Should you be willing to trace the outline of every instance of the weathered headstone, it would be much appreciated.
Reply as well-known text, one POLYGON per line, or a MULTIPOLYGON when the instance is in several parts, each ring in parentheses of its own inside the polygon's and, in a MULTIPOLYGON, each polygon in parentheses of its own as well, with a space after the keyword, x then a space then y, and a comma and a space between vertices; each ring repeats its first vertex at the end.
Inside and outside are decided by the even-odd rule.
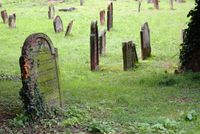
POLYGON ((104 25, 105 21, 105 10, 101 10, 100 13, 100 21, 101 25, 104 25))
POLYGON ((100 32, 99 41, 99 51, 100 55, 105 55, 106 51, 106 32, 107 31, 103 30, 100 32))
POLYGON ((108 5, 107 16, 107 30, 110 31, 111 29, 112 27, 113 29, 113 3, 112 2, 108 5))
POLYGON ((174 10, 173 4, 173 0, 169 0, 170 4, 170 9, 173 10, 174 10))
POLYGON ((15 28, 16 26, 16 14, 14 13, 11 15, 9 15, 8 22, 9 28, 15 28))
POLYGON ((49 7, 48 13, 48 17, 49 19, 53 19, 55 15, 55 10, 54 5, 51 4, 49 7))
POLYGON ((63 30, 63 24, 61 19, 60 16, 56 16, 53 22, 54 27, 54 31, 57 33, 64 31, 63 30))
POLYGON ((29 36, 25 41, 22 48, 22 53, 20 59, 21 76, 22 82, 23 87, 22 88, 20 94, 22 97, 26 111, 30 114, 33 114, 30 112, 39 112, 36 110, 42 110, 47 107, 48 108, 60 106, 62 107, 62 95, 59 82, 59 78, 58 57, 58 53, 56 48, 54 48, 53 44, 49 37, 46 35, 42 33, 37 33, 29 36), (42 101, 43 106, 37 101, 42 101))
POLYGON ((91 26, 90 41, 90 57, 91 71, 95 71, 98 70, 99 66, 99 53, 98 38, 98 30, 97 21, 93 21, 91 22, 91 26))
POLYGON ((142 58, 143 60, 146 59, 146 58, 151 56, 151 52, 150 37, 150 32, 149 27, 147 22, 145 23, 144 24, 141 28, 140 34, 141 36, 141 46, 142 58))
POLYGON ((84 0, 80 0, 80 5, 82 6, 84 2, 84 0))
POLYGON ((158 10, 159 10, 159 0, 154 0, 154 8, 158 10))
POLYGON ((73 23, 73 19, 72 22, 71 20, 67 27, 66 31, 65 36, 69 35, 71 32, 72 27, 73 23))
POLYGON ((3 22, 3 23, 7 23, 8 21, 8 17, 7 12, 8 11, 5 10, 1 11, 1 15, 3 22))
POLYGON ((138 60, 135 44, 131 41, 127 42, 123 42, 122 45, 123 61, 123 65, 124 71, 126 71, 134 68, 134 67, 138 61, 138 60))

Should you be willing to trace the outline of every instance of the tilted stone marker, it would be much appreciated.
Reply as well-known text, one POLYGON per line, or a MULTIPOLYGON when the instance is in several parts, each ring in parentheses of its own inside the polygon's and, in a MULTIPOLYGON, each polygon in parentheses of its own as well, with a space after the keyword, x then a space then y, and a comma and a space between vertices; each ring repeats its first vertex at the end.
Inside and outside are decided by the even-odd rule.
POLYGON ((105 23, 105 10, 101 10, 100 13, 100 21, 101 25, 104 25, 105 23))
POLYGON ((8 17, 7 12, 8 11, 5 10, 1 11, 1 15, 3 22, 3 23, 7 23, 8 21, 8 17))
POLYGON ((158 10, 159 10, 159 0, 154 0, 154 8, 158 10))
POLYGON ((63 30, 63 24, 61 19, 60 16, 56 16, 53 22, 54 27, 54 31, 57 33, 64 31, 63 30))
POLYGON ((111 29, 112 27, 113 29, 113 3, 112 2, 108 5, 107 14, 107 30, 110 31, 111 29))
POLYGON ((60 106, 62 107, 62 98, 59 80, 58 56, 58 53, 56 48, 54 48, 53 44, 49 37, 46 35, 42 33, 37 33, 29 36, 25 41, 22 48, 22 53, 20 59, 21 76, 22 80, 22 84, 23 86, 21 91, 26 93, 30 91, 33 98, 31 98, 32 100, 36 99, 37 100, 39 98, 34 98, 38 92, 40 94, 43 101, 48 108, 60 106))
POLYGON ((99 53, 98 38, 98 30, 97 21, 93 21, 91 22, 91 26, 90 41, 90 59, 91 71, 97 71, 99 67, 99 53))
POLYGON ((49 19, 53 19, 55 15, 55 10, 54 5, 50 5, 49 8, 48 13, 48 17, 49 19))
POLYGON ((66 31, 65 36, 69 35, 71 32, 71 31, 73 24, 73 20, 71 21, 70 22, 67 27, 66 31))
POLYGON ((16 26, 16 14, 14 13, 11 15, 9 15, 8 22, 9 28, 15 28, 16 26))
POLYGON ((107 31, 103 30, 100 32, 99 41, 99 51, 100 55, 105 55, 106 51, 106 32, 107 31))
POLYGON ((141 28, 140 34, 141 38, 141 46, 142 58, 143 60, 146 59, 146 58, 151 56, 151 52, 150 37, 150 32, 149 27, 147 22, 145 23, 144 24, 141 28))
POLYGON ((133 69, 138 61, 138 60, 135 44, 131 41, 127 42, 123 42, 122 45, 123 61, 123 67, 124 71, 130 70, 133 69))

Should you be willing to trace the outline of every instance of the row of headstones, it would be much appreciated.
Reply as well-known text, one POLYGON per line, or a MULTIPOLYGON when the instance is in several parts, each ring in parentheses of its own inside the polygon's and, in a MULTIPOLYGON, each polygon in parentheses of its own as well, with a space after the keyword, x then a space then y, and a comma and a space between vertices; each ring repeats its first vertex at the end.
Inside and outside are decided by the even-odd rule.
POLYGON ((5 10, 1 11, 1 17, 3 21, 4 24, 7 24, 8 23, 9 28, 15 28, 16 26, 16 14, 14 13, 8 16, 7 13, 7 12, 8 11, 5 10))
MULTIPOLYGON (((106 46, 106 34, 105 30, 101 31, 99 36, 97 21, 92 21, 91 25, 90 44, 90 59, 91 71, 97 71, 99 68, 99 55, 105 54, 106 46)), ((122 44, 123 62, 124 70, 128 70, 134 68, 137 62, 138 62, 138 58, 135 44, 131 41, 127 42, 123 42, 122 44)), ((140 33, 141 41, 141 45, 142 59, 144 60, 149 57, 151 56, 150 34, 150 32, 148 24, 146 21, 142 27, 140 33)))
MULTIPOLYGON (((161 1, 157 0, 147 0, 147 3, 153 3, 154 4, 154 8, 158 10, 159 10, 159 2, 161 1)), ((174 9, 173 4, 174 1, 178 2, 179 3, 184 3, 185 1, 186 0, 169 0, 170 5, 170 9, 173 10, 174 9)), ((139 12, 140 10, 140 8, 142 0, 138 0, 139 4, 138 9, 139 12)))
MULTIPOLYGON (((107 30, 110 31, 113 27, 113 3, 112 2, 108 5, 107 12, 107 30)), ((103 25, 105 24, 105 10, 101 10, 99 14, 100 16, 100 24, 103 25)))
MULTIPOLYGON (((51 5, 49 6, 48 15, 49 20, 50 19, 54 19, 53 22, 54 29, 55 33, 63 32, 63 23, 61 17, 57 15, 55 18, 55 9, 53 5, 51 5)), ((68 25, 65 33, 65 36, 69 35, 71 32, 72 27, 73 23, 73 20, 71 20, 68 25)))

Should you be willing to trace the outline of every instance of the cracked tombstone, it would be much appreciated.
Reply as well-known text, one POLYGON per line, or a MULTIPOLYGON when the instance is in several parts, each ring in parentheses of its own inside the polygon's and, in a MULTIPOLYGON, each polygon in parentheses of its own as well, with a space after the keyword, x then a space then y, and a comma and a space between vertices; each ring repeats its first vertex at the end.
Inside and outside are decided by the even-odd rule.
POLYGON ((16 28, 16 14, 14 13, 11 15, 9 15, 8 22, 9 28, 16 28))
POLYGON ((61 19, 60 16, 56 16, 53 22, 54 28, 55 33, 58 33, 63 31, 63 24, 61 19))
POLYGON ((151 56, 151 52, 150 37, 150 32, 149 27, 147 22, 145 22, 143 26, 142 25, 140 33, 141 39, 141 45, 142 59, 145 60, 146 58, 151 56))
POLYGON ((108 5, 107 16, 107 30, 110 31, 111 29, 112 27, 113 29, 113 3, 112 2, 108 5))
POLYGON ((93 21, 91 22, 91 26, 90 41, 90 59, 91 71, 97 71, 99 67, 99 53, 98 38, 98 30, 97 21, 93 21))
POLYGON ((5 10, 1 11, 1 15, 3 22, 3 23, 7 23, 8 21, 8 17, 7 12, 8 11, 5 10))
POLYGON ((57 48, 54 48, 53 44, 49 37, 46 35, 42 33, 37 33, 31 35, 27 37, 23 45, 20 60, 21 75, 22 83, 22 88, 20 92, 20 94, 24 103, 24 107, 27 113, 33 115, 35 114, 32 112, 45 112, 44 109, 49 109, 55 107, 62 107, 62 95, 60 87, 59 79, 58 56, 58 52, 57 48))
POLYGON ((159 10, 159 0, 154 0, 154 8, 158 10, 159 10))
POLYGON ((124 71, 130 70, 133 69, 138 61, 138 60, 135 44, 131 41, 127 42, 123 42, 122 45, 123 61, 123 67, 124 71))
POLYGON ((55 15, 55 10, 54 5, 49 5, 48 16, 49 19, 53 19, 55 15))
POLYGON ((100 21, 101 25, 104 25, 105 21, 105 10, 101 10, 100 13, 100 21))
POLYGON ((106 51, 106 32, 107 31, 103 30, 100 32, 99 41, 99 51, 100 55, 105 55, 106 51))
POLYGON ((65 36, 69 35, 71 32, 71 30, 73 25, 73 21, 74 20, 70 21, 67 27, 66 31, 65 36))

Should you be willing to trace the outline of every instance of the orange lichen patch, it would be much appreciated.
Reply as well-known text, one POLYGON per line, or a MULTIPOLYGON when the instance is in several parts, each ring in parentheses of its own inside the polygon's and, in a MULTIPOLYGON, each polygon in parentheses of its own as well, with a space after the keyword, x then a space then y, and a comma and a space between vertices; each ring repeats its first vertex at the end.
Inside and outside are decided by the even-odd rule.
POLYGON ((29 77, 29 73, 30 65, 28 64, 28 60, 26 59, 24 59, 23 71, 22 76, 23 79, 27 79, 29 77))

